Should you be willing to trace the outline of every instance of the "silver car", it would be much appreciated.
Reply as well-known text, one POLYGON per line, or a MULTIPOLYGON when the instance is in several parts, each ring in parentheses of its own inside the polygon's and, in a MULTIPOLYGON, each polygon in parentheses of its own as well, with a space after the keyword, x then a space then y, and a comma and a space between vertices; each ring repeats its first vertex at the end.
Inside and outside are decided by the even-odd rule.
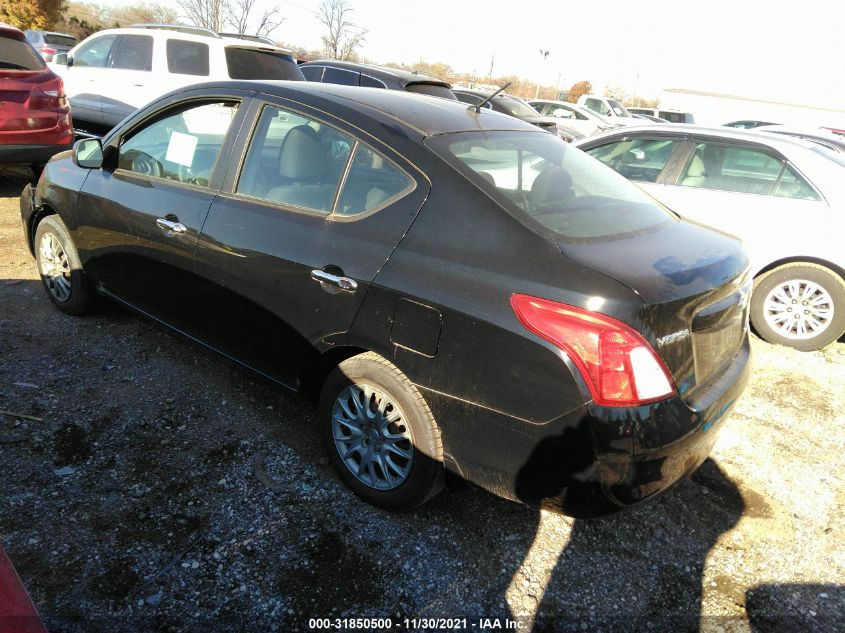
POLYGON ((617 123, 612 123, 597 113, 572 103, 554 100, 535 99, 527 102, 543 116, 559 119, 564 125, 577 130, 585 136, 589 136, 619 127, 617 123))
POLYGON ((723 128, 714 129, 685 125, 649 125, 606 133, 576 142, 577 146, 634 182, 678 214, 742 238, 747 244, 756 280, 749 314, 756 331, 765 340, 806 351, 818 349, 840 338, 845 332, 845 248, 841 245, 845 227, 845 157, 817 144, 792 137, 723 128))

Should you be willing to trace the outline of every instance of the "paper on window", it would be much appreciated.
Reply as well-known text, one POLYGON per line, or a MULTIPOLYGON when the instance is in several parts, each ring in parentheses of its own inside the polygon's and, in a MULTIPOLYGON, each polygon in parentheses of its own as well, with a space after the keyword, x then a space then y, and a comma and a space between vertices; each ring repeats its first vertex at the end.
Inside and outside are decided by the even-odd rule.
POLYGON ((174 131, 171 135, 169 142, 165 159, 170 162, 189 167, 192 165, 195 152, 198 140, 198 137, 174 131))

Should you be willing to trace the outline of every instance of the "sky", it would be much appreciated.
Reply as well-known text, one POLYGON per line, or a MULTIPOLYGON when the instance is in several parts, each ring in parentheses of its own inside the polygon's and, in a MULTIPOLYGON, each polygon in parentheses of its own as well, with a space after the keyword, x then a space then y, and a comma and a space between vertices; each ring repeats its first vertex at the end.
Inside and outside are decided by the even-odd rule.
MULTIPOLYGON (((841 53, 842 26, 845 21, 845 3, 835 0, 674 0, 650 4, 630 0, 572 1, 519 3, 512 0, 348 0, 353 9, 351 20, 369 30, 360 54, 376 62, 445 62, 456 71, 488 76, 492 57, 494 76, 516 75, 565 88, 582 79, 591 81, 596 91, 617 86, 645 97, 658 96, 662 88, 684 88, 841 109, 845 109, 845 57, 841 53), (550 51, 545 61, 539 50, 550 51)), ((309 49, 320 49, 324 28, 315 17, 319 0, 257 0, 257 7, 279 5, 286 21, 270 35, 278 40, 309 49)), ((98 3, 115 6, 137 4, 138 0, 102 0, 98 3)))

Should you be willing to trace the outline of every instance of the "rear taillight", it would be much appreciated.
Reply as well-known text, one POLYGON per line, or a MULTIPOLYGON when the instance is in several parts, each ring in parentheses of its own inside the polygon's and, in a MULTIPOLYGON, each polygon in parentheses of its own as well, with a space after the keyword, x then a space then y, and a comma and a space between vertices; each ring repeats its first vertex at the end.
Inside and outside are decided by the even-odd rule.
POLYGON ((604 406, 635 406, 661 400, 676 394, 674 384, 664 364, 647 341, 631 327, 609 316, 549 300, 515 293, 511 299, 511 305, 517 317, 527 329, 566 352, 582 374, 595 403, 604 406))
POLYGON ((55 49, 47 46, 43 46, 38 50, 43 54, 49 54, 51 55, 56 53, 58 51, 55 49))
POLYGON ((33 88, 29 101, 31 109, 44 110, 63 108, 67 107, 66 97, 61 78, 55 76, 55 78, 38 85, 33 88))

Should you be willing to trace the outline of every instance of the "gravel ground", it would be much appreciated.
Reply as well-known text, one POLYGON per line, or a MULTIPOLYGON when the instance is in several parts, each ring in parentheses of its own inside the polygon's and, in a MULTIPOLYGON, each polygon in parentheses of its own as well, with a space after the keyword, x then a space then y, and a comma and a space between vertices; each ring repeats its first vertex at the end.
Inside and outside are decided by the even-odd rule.
POLYGON ((0 167, 0 410, 23 413, 39 420, 0 415, 0 538, 51 631, 308 631, 310 618, 393 618, 393 630, 405 630, 404 618, 456 618, 470 630, 491 630, 507 621, 539 631, 845 631, 845 483, 845 341, 804 355, 755 340, 753 378, 710 458, 695 476, 646 506, 597 522, 578 521, 507 502, 458 481, 417 513, 395 515, 368 507, 341 486, 323 457, 310 403, 288 395, 120 309, 109 306, 84 319, 56 312, 46 299, 22 236, 17 200, 27 173, 0 167))

